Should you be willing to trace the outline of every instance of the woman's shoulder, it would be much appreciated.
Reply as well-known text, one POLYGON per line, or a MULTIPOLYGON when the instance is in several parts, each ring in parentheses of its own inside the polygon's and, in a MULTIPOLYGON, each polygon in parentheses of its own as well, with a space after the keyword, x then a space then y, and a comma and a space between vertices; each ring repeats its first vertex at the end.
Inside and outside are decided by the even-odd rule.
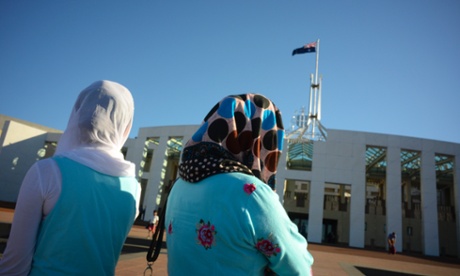
POLYGON ((231 173, 227 173, 217 174, 206 178, 196 183, 190 183, 180 179, 175 183, 171 192, 171 196, 183 195, 187 197, 193 196, 203 198, 211 198, 215 200, 221 200, 224 198, 233 198, 233 202, 238 201, 238 199, 244 200, 245 202, 251 198, 250 195, 261 197, 266 197, 266 194, 274 194, 270 187, 255 176, 242 173, 233 172, 231 173))
POLYGON ((253 183, 257 185, 265 184, 259 179, 253 175, 237 172, 230 172, 228 173, 223 173, 214 175, 208 178, 211 181, 221 181, 239 183, 253 183))
POLYGON ((256 177, 252 175, 245 174, 243 173, 233 172, 231 173, 225 173, 212 176, 207 179, 206 183, 202 183, 208 185, 213 186, 219 191, 231 193, 232 191, 237 193, 244 192, 243 194, 249 195, 253 193, 259 194, 264 193, 273 193, 272 189, 266 184, 256 177))
POLYGON ((51 174, 55 174, 59 172, 59 169, 57 164, 53 158, 45 158, 47 159, 43 159, 36 162, 30 167, 29 171, 35 171, 43 175, 51 174))

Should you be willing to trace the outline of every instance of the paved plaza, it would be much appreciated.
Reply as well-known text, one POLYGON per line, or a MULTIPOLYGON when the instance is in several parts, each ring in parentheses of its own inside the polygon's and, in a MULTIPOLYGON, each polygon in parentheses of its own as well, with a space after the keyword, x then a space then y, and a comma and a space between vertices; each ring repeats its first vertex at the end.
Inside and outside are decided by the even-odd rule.
MULTIPOLYGON (((455 258, 437 257, 429 257, 418 254, 412 254, 402 253, 394 255, 390 255, 382 251, 358 249, 354 248, 330 246, 317 244, 310 244, 309 249, 315 260, 313 268, 313 272, 315 276, 326 275, 374 275, 378 276, 383 275, 392 276, 401 275, 440 275, 444 276, 451 275, 453 276, 460 275, 460 259, 455 258)), ((145 271, 147 267, 146 255, 150 241, 147 238, 147 230, 141 226, 135 225, 131 230, 116 269, 116 275, 121 276, 150 275, 150 270, 145 271)), ((158 260, 153 264, 152 269, 153 275, 158 276, 167 276, 167 249, 162 249, 158 260)), ((13 212, 11 209, 0 208, 0 223, 11 223, 13 212)))

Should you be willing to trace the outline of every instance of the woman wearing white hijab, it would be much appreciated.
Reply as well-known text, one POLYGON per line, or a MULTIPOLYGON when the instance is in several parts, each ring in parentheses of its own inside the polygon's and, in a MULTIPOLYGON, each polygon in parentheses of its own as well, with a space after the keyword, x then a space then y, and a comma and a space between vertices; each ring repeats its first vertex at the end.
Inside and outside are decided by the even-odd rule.
POLYGON ((23 181, 18 198, 11 230, 6 249, 0 264, 0 275, 113 275, 122 247, 137 214, 140 191, 140 187, 135 177, 135 165, 125 160, 120 150, 127 139, 131 129, 134 111, 134 104, 132 96, 128 89, 117 83, 109 81, 97 81, 81 92, 72 110, 67 127, 60 140, 54 157, 39 161, 30 168, 23 181))

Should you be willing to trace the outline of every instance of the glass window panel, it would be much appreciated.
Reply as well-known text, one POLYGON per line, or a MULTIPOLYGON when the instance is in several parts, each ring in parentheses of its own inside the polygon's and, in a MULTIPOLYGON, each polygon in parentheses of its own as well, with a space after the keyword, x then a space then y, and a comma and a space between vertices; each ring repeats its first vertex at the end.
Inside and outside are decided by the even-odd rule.
POLYGON ((457 249, 457 237, 455 211, 454 175, 453 171, 455 160, 454 156, 439 154, 435 154, 436 185, 437 192, 438 224, 440 254, 443 256, 458 256, 457 249))
POLYGON ((308 213, 309 205, 309 194, 310 182, 303 180, 296 180, 288 179, 285 181, 284 194, 284 207, 289 214, 289 212, 304 213, 308 213))
POLYGON ((325 183, 324 189, 323 222, 323 226, 322 241, 328 243, 338 243, 347 244, 349 243, 350 215, 351 193, 351 185, 334 183, 325 183))
POLYGON ((289 142, 288 146, 287 157, 287 168, 293 170, 300 170, 311 171, 312 166, 313 154, 313 140, 308 142, 289 142))
POLYGON ((139 168, 138 177, 142 177, 143 173, 146 172, 150 172, 150 168, 152 167, 153 160, 154 150, 159 144, 160 138, 158 137, 148 137, 144 143, 143 153, 142 155, 142 159, 139 165, 140 170, 139 168))
POLYGON ((183 137, 169 137, 167 142, 167 146, 165 154, 166 158, 163 163, 160 182, 159 189, 156 201, 159 206, 162 206, 163 196, 164 193, 169 191, 178 173, 179 162, 181 153, 183 146, 183 137))
POLYGON ((422 252, 422 235, 421 231, 422 227, 421 222, 421 175, 420 171, 421 165, 421 152, 407 149, 402 149, 400 153, 401 171, 401 189, 402 211, 402 219, 403 229, 407 229, 402 235, 402 245, 404 251, 413 251, 422 252))
POLYGON ((40 148, 37 152, 37 160, 45 159, 53 156, 56 150, 57 146, 57 142, 47 141, 46 140, 42 148, 40 148))
POLYGON ((385 147, 373 146, 367 146, 366 151, 366 187, 365 224, 367 225, 367 229, 365 232, 365 245, 374 248, 385 248, 386 244, 386 233, 385 229, 386 221, 386 184, 387 162, 387 150, 385 147))

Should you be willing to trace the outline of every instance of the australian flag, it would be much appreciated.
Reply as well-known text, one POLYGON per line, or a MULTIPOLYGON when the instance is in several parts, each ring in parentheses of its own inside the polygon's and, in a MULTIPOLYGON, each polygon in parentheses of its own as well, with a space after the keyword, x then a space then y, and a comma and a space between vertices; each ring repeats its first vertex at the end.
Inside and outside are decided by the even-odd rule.
POLYGON ((292 53, 292 57, 293 56, 297 54, 309 53, 316 52, 316 50, 317 42, 314 42, 307 44, 300 48, 294 49, 292 53))

